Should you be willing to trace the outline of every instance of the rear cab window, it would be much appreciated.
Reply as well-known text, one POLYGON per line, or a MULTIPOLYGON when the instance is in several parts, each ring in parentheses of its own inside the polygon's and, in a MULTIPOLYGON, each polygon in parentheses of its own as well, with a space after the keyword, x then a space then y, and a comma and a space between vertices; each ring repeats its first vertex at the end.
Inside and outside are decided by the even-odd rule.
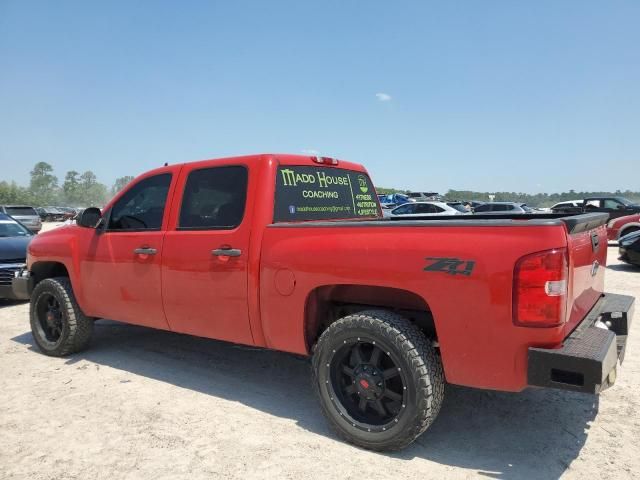
POLYGON ((288 222, 322 220, 370 218, 379 218, 381 215, 374 187, 366 173, 338 168, 333 168, 309 166, 280 166, 277 171, 274 210, 274 222, 288 222))

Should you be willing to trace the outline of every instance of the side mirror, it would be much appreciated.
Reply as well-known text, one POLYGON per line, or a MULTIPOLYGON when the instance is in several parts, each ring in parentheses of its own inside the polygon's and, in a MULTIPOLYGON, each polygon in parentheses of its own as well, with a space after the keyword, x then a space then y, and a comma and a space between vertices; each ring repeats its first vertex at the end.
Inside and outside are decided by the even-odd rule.
POLYGON ((77 221, 77 225, 82 227, 89 228, 97 228, 100 224, 102 219, 102 215, 100 209, 95 207, 91 207, 82 211, 78 216, 77 221))

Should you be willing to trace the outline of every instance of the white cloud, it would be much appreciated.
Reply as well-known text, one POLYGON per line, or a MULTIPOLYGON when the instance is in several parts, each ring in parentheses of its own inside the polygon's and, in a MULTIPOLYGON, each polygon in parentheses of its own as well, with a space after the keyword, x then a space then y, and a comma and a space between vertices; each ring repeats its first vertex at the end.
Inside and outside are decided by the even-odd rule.
POLYGON ((384 102, 388 102, 392 100, 392 98, 389 94, 385 93, 376 93, 375 95, 379 101, 384 102))
POLYGON ((320 152, 314 149, 302 149, 301 152, 308 155, 314 155, 316 156, 320 154, 320 152))

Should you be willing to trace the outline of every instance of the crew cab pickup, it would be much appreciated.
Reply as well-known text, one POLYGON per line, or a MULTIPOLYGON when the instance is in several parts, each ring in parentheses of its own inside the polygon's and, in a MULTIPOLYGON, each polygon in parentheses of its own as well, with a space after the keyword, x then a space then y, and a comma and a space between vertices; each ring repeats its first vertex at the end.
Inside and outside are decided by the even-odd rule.
POLYGON ((623 197, 589 197, 580 202, 562 202, 553 206, 552 211, 556 213, 589 213, 600 212, 607 213, 610 219, 614 219, 620 217, 640 213, 640 205, 632 202, 623 197))
POLYGON ((530 387, 550 387, 595 394, 615 382, 618 361, 623 361, 634 298, 603 293, 607 249, 606 214, 490 216, 483 215, 428 218, 415 221, 383 219, 373 184, 362 165, 324 157, 266 154, 166 166, 141 175, 103 209, 86 208, 77 223, 40 234, 30 243, 26 268, 12 281, 15 292, 31 299, 30 322, 35 343, 46 355, 63 356, 87 347, 95 319, 106 318, 138 325, 311 356, 313 383, 323 412, 339 437, 373 450, 402 449, 427 429, 437 415, 444 398, 445 383, 514 392, 530 387))

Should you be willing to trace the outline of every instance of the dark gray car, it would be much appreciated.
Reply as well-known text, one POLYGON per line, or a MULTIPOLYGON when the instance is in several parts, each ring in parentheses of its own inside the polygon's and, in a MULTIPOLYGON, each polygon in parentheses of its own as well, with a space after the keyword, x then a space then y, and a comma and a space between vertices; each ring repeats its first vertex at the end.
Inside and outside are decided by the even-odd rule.
POLYGON ((0 213, 0 298, 6 298, 11 299, 15 298, 12 289, 12 282, 14 274, 17 270, 25 265, 27 247, 30 241, 33 237, 33 233, 9 216, 0 213))
POLYGON ((12 217, 24 225, 30 230, 35 233, 37 233, 42 229, 42 224, 40 216, 34 207, 22 205, 5 205, 0 207, 0 212, 12 217))

